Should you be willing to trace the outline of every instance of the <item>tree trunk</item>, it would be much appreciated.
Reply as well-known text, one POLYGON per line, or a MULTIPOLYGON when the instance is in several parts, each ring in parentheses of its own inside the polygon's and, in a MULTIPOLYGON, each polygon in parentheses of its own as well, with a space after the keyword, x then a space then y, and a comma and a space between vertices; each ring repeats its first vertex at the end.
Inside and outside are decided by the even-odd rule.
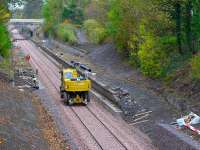
POLYGON ((181 4, 178 2, 177 1, 175 8, 176 6, 176 27, 177 37, 177 41, 178 49, 180 54, 183 54, 182 48, 181 33, 181 4))
POLYGON ((186 5, 186 37, 188 45, 188 47, 190 52, 195 53, 193 45, 192 32, 192 2, 193 1, 189 0, 188 1, 186 5))

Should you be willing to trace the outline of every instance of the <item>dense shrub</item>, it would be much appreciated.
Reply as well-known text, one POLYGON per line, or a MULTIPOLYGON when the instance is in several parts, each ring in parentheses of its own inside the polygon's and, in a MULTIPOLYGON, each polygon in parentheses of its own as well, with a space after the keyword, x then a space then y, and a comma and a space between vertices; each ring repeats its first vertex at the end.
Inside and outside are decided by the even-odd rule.
POLYGON ((69 42, 71 44, 75 43, 76 41, 77 43, 77 39, 75 33, 75 29, 73 25, 71 24, 61 24, 57 26, 56 32, 56 36, 61 40, 65 42, 69 42))
POLYGON ((144 42, 141 44, 140 49, 138 53, 139 60, 140 62, 140 66, 142 73, 151 77, 159 78, 160 77, 165 76, 166 72, 166 70, 169 64, 169 60, 167 55, 164 50, 160 49, 161 48, 157 46, 159 39, 150 35, 144 37, 144 42))
POLYGON ((9 50, 11 47, 11 42, 9 37, 9 33, 7 31, 5 26, 1 24, 0 25, 0 55, 2 55, 4 57, 9 57, 10 52, 9 50))
POLYGON ((93 19, 90 19, 85 21, 83 26, 84 30, 88 36, 89 40, 93 43, 98 44, 100 43, 105 39, 106 35, 106 31, 104 27, 99 23, 97 21, 93 19))
POLYGON ((168 60, 165 53, 163 51, 159 50, 149 50, 151 51, 145 50, 140 50, 138 54, 140 61, 140 66, 142 73, 151 77, 153 77, 157 78, 161 77, 165 75, 167 66, 168 64, 168 60))
POLYGON ((69 1, 67 5, 64 6, 64 8, 62 16, 63 18, 71 20, 73 23, 77 24, 81 24, 84 18, 83 9, 80 7, 79 7, 77 2, 75 1, 69 1))
POLYGON ((191 60, 192 73, 192 77, 195 79, 200 80, 200 55, 198 55, 194 56, 191 60))
POLYGON ((130 64, 135 67, 139 67, 140 65, 140 61, 138 56, 138 52, 136 51, 132 51, 131 53, 130 51, 129 58, 129 64, 130 64))

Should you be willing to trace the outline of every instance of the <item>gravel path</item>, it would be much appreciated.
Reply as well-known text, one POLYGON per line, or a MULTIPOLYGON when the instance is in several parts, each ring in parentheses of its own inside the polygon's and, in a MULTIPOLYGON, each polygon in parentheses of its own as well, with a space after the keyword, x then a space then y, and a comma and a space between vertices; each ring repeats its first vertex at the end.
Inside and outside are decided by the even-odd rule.
POLYGON ((0 149, 12 150, 17 149, 25 150, 32 149, 39 149, 41 150, 48 149, 48 143, 43 136, 42 132, 40 127, 38 127, 38 115, 36 109, 33 104, 31 95, 23 93, 18 90, 11 87, 7 86, 8 83, 4 83, 0 82, 0 111, 1 109, 0 118, 0 149))

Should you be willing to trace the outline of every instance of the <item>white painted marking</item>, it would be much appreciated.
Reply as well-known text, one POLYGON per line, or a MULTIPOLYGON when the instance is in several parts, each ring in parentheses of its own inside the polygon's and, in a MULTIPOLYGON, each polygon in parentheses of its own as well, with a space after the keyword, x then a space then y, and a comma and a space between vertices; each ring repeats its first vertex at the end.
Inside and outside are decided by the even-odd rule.
POLYGON ((150 121, 148 119, 146 120, 141 121, 132 123, 128 124, 130 125, 134 125, 146 122, 150 121))
POLYGON ((145 115, 138 118, 133 121, 137 121, 145 118, 149 116, 149 114, 145 114, 145 115))
POLYGON ((133 116, 133 117, 137 117, 138 116, 148 114, 153 112, 151 111, 146 111, 148 112, 139 113, 133 116))

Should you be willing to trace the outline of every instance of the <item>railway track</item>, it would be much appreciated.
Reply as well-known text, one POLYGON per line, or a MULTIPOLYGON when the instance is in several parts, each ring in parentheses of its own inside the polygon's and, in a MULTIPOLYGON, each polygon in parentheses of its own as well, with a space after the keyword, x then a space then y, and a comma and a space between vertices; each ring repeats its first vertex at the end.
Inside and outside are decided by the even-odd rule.
POLYGON ((67 126, 66 118, 68 118, 72 123, 79 130, 78 135, 82 137, 76 141, 82 142, 84 146, 80 146, 80 149, 106 149, 104 150, 111 149, 117 150, 124 149, 135 149, 133 150, 142 149, 152 149, 152 145, 147 142, 150 142, 143 139, 145 138, 140 135, 144 141, 140 141, 140 138, 134 138, 138 135, 130 135, 129 130, 124 130, 122 126, 118 126, 112 122, 117 122, 117 119, 110 119, 108 114, 105 114, 101 109, 96 106, 95 102, 91 102, 87 107, 65 107, 61 102, 59 95, 59 87, 60 83, 59 76, 59 63, 47 54, 45 55, 43 50, 39 50, 33 43, 26 41, 18 41, 18 45, 22 47, 27 54, 31 54, 31 63, 35 68, 39 69, 39 74, 42 80, 46 85, 48 90, 56 101, 56 103, 60 106, 61 110, 65 114, 61 118, 65 120, 67 126), (145 147, 147 144, 149 147, 145 147))
MULTIPOLYGON (((105 125, 91 109, 87 106, 88 107, 70 107, 71 110, 75 115, 78 119, 83 125, 93 138, 93 139, 98 145, 100 149, 113 149, 117 148, 118 149, 132 149, 133 147, 132 148, 133 144, 130 148, 129 146, 124 144, 113 132, 109 127, 105 125), (109 141, 110 144, 106 144, 106 141, 109 141), (100 130, 101 134, 98 133, 100 130), (96 130, 99 130, 97 133, 96 130), (91 125, 92 123, 93 121, 93 125, 91 125), (101 138, 98 136, 102 136, 101 138)), ((29 51, 33 57, 31 58, 35 61, 32 62, 36 63, 33 65, 38 67, 40 71, 41 69, 48 79, 52 84, 52 85, 57 92, 58 94, 59 92, 59 79, 57 78, 58 76, 59 69, 54 66, 49 64, 45 58, 43 56, 42 62, 40 58, 40 61, 34 59, 38 57, 33 53, 33 51, 29 51), (50 74, 48 74, 49 70, 46 70, 47 68, 51 68, 52 73, 51 74, 51 79, 49 76, 50 74), (44 67, 41 66, 47 66, 44 71, 43 71, 44 67), (53 82, 52 79, 54 79, 55 80, 53 82), (55 81, 56 78, 57 81, 55 81)), ((52 64, 56 65, 55 63, 52 64)))

